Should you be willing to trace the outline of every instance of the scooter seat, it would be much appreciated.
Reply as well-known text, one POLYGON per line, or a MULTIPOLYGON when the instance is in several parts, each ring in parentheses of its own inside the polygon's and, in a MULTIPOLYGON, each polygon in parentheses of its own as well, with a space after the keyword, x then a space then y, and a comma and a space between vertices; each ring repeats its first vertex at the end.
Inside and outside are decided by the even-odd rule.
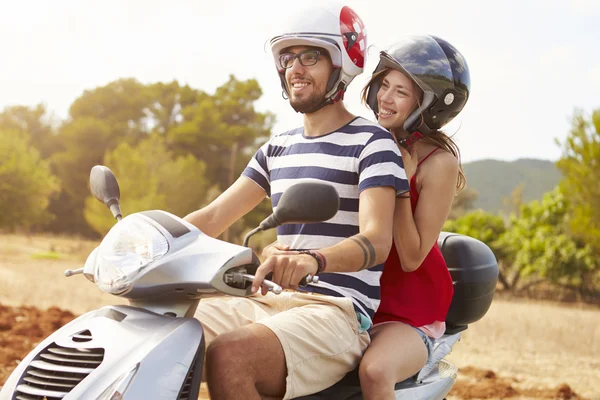
MULTIPOLYGON (((347 373, 340 381, 328 388, 320 392, 313 394, 293 399, 295 400, 361 400, 363 399, 360 386, 359 373, 358 374, 359 368, 358 367, 347 373)), ((413 378, 411 377, 404 381, 396 384, 396 390, 400 389, 404 386, 409 385, 413 383, 413 378)))
POLYGON ((359 376, 358 367, 347 373, 344 378, 332 386, 317 393, 297 398, 294 400, 323 400, 327 399, 334 400, 357 400, 362 399, 359 376))

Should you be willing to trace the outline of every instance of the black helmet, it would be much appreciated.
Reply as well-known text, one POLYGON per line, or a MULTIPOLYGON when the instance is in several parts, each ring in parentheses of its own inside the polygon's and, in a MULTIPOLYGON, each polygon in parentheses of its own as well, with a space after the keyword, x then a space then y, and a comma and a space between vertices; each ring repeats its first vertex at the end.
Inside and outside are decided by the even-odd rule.
MULTIPOLYGON (((380 60, 374 72, 374 74, 386 68, 396 69, 404 73, 413 80, 424 93, 419 108, 409 115, 404 124, 404 130, 409 133, 418 131, 425 135, 439 129, 448 123, 462 110, 468 99, 470 90, 470 75, 466 60, 456 48, 446 41, 438 37, 430 35, 421 35, 417 36, 409 36, 405 39, 392 45, 388 50, 380 52, 380 60)), ((367 103, 377 116, 378 112, 377 94, 381 84, 381 79, 372 83, 368 89, 367 96, 367 103)))

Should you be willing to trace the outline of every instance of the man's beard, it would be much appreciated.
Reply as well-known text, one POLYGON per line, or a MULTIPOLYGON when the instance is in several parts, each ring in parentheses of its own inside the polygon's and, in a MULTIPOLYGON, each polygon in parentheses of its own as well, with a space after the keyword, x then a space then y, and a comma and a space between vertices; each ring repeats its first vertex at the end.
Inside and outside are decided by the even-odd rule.
POLYGON ((310 96, 299 99, 295 99, 290 95, 290 104, 295 111, 301 113, 310 113, 316 111, 318 107, 322 105, 325 101, 325 93, 317 93, 315 90, 310 96))

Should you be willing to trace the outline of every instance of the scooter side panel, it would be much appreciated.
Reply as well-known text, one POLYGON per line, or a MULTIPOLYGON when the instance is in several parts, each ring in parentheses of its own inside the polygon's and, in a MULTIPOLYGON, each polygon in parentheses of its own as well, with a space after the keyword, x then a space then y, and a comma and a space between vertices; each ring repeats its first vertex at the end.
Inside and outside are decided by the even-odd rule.
POLYGON ((40 355, 52 345, 65 349, 104 349, 104 356, 101 363, 64 396, 64 400, 90 398, 97 398, 108 387, 136 364, 141 363, 123 399, 147 398, 166 399, 176 399, 196 354, 202 344, 203 331, 200 323, 194 319, 172 318, 127 306, 110 306, 85 314, 66 325, 40 343, 19 365, 11 375, 0 393, 0 400, 11 400, 17 388, 26 389, 24 378, 30 372, 32 362, 43 360, 40 355), (90 340, 83 341, 77 335, 83 332, 90 340))

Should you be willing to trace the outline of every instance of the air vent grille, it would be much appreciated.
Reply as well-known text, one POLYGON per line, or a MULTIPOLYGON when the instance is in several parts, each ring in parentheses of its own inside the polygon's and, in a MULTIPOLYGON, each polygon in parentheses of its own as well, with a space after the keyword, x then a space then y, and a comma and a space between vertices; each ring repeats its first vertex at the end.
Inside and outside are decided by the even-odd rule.
POLYGON ((52 344, 38 355, 27 368, 18 386, 13 400, 55 400, 64 398, 74 388, 101 364, 104 358, 104 349, 100 348, 70 348, 52 344))

